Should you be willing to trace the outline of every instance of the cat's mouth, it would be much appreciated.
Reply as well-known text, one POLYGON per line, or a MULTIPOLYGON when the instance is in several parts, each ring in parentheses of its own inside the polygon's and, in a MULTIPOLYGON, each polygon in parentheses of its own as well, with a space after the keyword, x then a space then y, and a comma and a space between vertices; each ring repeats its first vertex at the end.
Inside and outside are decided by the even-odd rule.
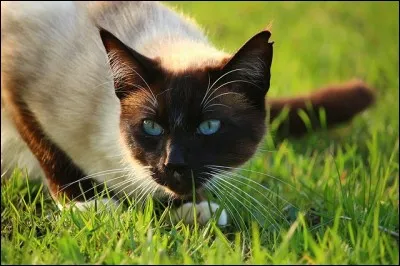
POLYGON ((176 196, 180 198, 185 198, 189 197, 193 195, 193 190, 197 191, 203 187, 204 183, 203 179, 199 178, 198 174, 192 171, 188 171, 182 172, 172 171, 174 172, 156 172, 153 176, 154 181, 163 186, 167 191, 172 192, 176 196))

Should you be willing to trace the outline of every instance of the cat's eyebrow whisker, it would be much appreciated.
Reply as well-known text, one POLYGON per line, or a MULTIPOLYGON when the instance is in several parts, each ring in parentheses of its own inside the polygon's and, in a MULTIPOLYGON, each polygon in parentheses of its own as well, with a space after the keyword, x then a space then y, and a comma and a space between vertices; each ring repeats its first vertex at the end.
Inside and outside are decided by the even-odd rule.
POLYGON ((118 63, 124 67, 120 67, 119 66, 118 70, 115 70, 116 74, 113 74, 113 78, 123 82, 124 83, 130 86, 132 86, 140 89, 147 95, 148 99, 156 109, 157 105, 157 100, 148 84, 138 72, 123 62, 118 63), (126 70, 124 72, 123 68, 128 68, 141 78, 146 85, 150 93, 143 87, 136 84, 131 83, 125 80, 129 77, 134 77, 136 76, 126 70))
MULTIPOLYGON (((224 74, 215 81, 211 86, 212 87, 208 87, 204 96, 200 104, 202 107, 204 100, 205 102, 206 97, 208 98, 207 94, 208 94, 216 83, 221 79, 227 75, 236 71, 244 70, 246 69, 240 68, 236 68, 238 69, 234 69, 224 74)), ((210 82, 210 78, 209 76, 209 80, 210 82)))
MULTIPOLYGON (((147 90, 143 87, 139 85, 124 81, 124 83, 126 83, 128 85, 139 89, 145 93, 145 99, 150 102, 153 106, 155 108, 157 108, 157 101, 154 97, 153 99, 153 95, 149 94, 147 90)), ((117 91, 119 92, 123 92, 125 91, 119 90, 117 91)))
MULTIPOLYGON (((208 104, 212 102, 214 100, 225 95, 235 94, 237 95, 241 95, 240 93, 234 92, 224 92, 226 93, 222 93, 218 95, 217 95, 210 99, 206 102, 205 101, 204 106, 203 108, 205 109, 209 106, 208 104)), ((229 108, 231 108, 230 106, 229 108)))
POLYGON ((226 107, 230 109, 232 108, 232 107, 222 104, 212 104, 208 106, 202 111, 204 112, 208 111, 206 110, 213 106, 221 106, 226 107))
MULTIPOLYGON (((255 190, 261 195, 276 209, 277 213, 276 212, 272 210, 273 213, 276 214, 278 213, 282 219, 286 221, 289 224, 288 222, 282 213, 279 209, 279 208, 275 206, 271 200, 262 193, 252 187, 251 188, 255 190)), ((227 181, 220 176, 223 176, 229 178, 230 176, 224 174, 219 172, 214 172, 214 177, 221 181, 222 181, 228 185, 233 186, 235 186, 233 184, 227 181)), ((257 203, 267 212, 269 211, 267 210, 266 210, 264 205, 259 201, 248 193, 244 191, 241 191, 244 193, 253 200, 257 203)), ((246 183, 235 180, 238 182, 241 184, 247 185, 246 184, 246 183)), ((270 215, 273 220, 274 218, 270 215)))
POLYGON ((216 91, 222 87, 232 83, 239 82, 241 82, 251 84, 255 86, 261 90, 263 89, 254 83, 249 81, 243 80, 231 80, 233 81, 229 81, 221 85, 212 91, 207 97, 206 101, 208 102, 208 100, 216 91))
POLYGON ((155 96, 150 87, 143 77, 134 69, 130 66, 124 63, 123 64, 131 70, 129 71, 132 71, 138 75, 146 85, 152 95, 153 98, 156 105, 157 107, 157 100, 155 96))

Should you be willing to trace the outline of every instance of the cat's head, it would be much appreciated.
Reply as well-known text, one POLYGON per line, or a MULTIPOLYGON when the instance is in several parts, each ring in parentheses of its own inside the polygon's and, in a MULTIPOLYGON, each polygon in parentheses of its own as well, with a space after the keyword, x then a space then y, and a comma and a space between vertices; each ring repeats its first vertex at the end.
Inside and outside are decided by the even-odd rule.
POLYGON ((266 115, 265 104, 265 97, 270 85, 270 70, 273 52, 272 43, 269 43, 270 31, 263 31, 254 36, 232 56, 222 59, 217 63, 175 71, 168 69, 168 62, 162 62, 157 58, 150 59, 127 46, 112 34, 101 28, 100 34, 107 53, 114 79, 115 92, 121 103, 120 130, 124 145, 129 148, 130 156, 143 167, 149 167, 153 180, 179 196, 191 194, 194 179, 196 188, 200 188, 211 176, 209 166, 237 167, 250 159, 255 152, 266 131, 265 119, 266 115))

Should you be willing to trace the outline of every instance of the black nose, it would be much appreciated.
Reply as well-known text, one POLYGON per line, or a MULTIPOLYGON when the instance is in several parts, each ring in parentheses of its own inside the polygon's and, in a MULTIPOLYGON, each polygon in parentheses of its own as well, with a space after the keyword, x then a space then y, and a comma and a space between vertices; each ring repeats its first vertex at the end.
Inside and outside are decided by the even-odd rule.
POLYGON ((181 146, 175 143, 170 143, 168 147, 167 156, 164 163, 167 173, 171 174, 175 174, 176 173, 180 175, 184 174, 183 173, 186 169, 187 165, 184 157, 183 150, 181 146))

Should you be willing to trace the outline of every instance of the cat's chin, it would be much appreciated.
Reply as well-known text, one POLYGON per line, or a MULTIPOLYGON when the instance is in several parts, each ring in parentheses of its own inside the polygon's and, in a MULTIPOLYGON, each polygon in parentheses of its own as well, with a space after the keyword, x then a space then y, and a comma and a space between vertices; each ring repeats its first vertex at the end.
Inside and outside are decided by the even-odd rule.
MULTIPOLYGON (((201 190, 203 186, 203 182, 200 181, 200 179, 195 177, 194 179, 184 174, 177 177, 172 176, 159 171, 153 170, 153 176, 152 174, 153 181, 155 181, 158 185, 162 187, 166 194, 171 195, 176 198, 183 198, 185 199, 193 195, 193 187, 197 191, 201 190), (194 180, 194 185, 193 183, 194 180)), ((194 176, 197 176, 195 172, 194 176)))
MULTIPOLYGON (((192 189, 188 190, 184 192, 178 192, 173 190, 167 186, 163 185, 160 185, 160 189, 153 195, 157 198, 162 200, 163 199, 171 199, 178 200, 191 201, 195 201, 198 200, 193 198, 193 193, 192 189)), ((195 197, 198 197, 198 195, 201 195, 204 189, 203 187, 200 187, 195 190, 195 197)))
MULTIPOLYGON (((172 189, 167 186, 163 185, 159 185, 162 187, 164 194, 163 196, 171 196, 175 199, 186 200, 192 200, 193 198, 193 194, 192 190, 184 191, 177 191, 172 189)), ((201 188, 198 189, 199 190, 201 190, 201 188)), ((197 189, 196 188, 196 193, 197 191, 197 189)))

